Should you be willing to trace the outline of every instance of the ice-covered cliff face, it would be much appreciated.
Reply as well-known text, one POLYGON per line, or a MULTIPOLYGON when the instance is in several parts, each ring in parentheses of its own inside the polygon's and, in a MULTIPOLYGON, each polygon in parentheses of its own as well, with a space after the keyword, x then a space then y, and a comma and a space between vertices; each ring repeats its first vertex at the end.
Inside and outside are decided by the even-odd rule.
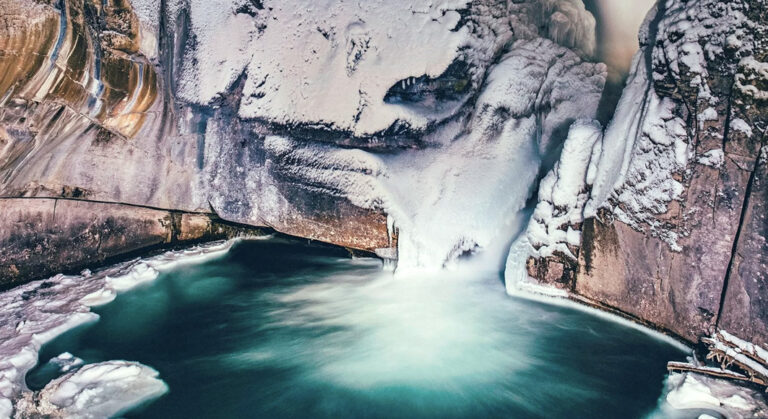
POLYGON ((281 231, 393 256, 398 242, 400 266, 440 268, 463 254, 503 246, 526 222, 525 208, 539 178, 555 161, 571 122, 595 116, 606 74, 605 66, 591 62, 596 49, 595 20, 580 0, 509 2, 489 0, 461 1, 324 1, 120 1, 66 0, 58 2, 2 0, 9 24, 4 27, 9 52, 1 59, 15 69, 25 50, 36 50, 40 59, 6 76, 3 94, 4 160, 1 189, 4 196, 61 197, 117 202, 190 211, 213 211, 226 220, 273 227, 281 231), (32 10, 36 19, 18 18, 32 10))
MULTIPOLYGON (((508 285, 537 278, 657 323, 691 339, 723 321, 741 328, 738 316, 749 316, 764 335, 765 240, 764 157, 766 63, 765 0, 663 0, 646 19, 639 37, 642 49, 631 64, 626 88, 618 101, 626 53, 637 45, 632 37, 595 34, 620 34, 650 4, 645 0, 617 9, 619 2, 570 0, 321 1, 203 0, 0 0, 0 197, 54 198, 35 206, 6 201, 13 219, 0 221, 0 243, 15 264, 29 261, 28 247, 56 253, 53 245, 29 246, 30 235, 65 235, 64 224, 92 231, 96 221, 65 218, 58 200, 75 199, 215 214, 228 221, 260 226, 399 259, 399 269, 443 268, 469 254, 489 258, 486 266, 497 267, 514 238, 507 274, 508 285)), ((132 206, 99 221, 119 233, 132 206)), ((0 277, 18 279, 18 267, 0 265, 0 277)), ((102 249, 100 236, 90 236, 94 248, 102 249)), ((154 235, 169 230, 153 221, 154 235)))
POLYGON ((573 139, 587 145, 594 144, 592 156, 564 155, 559 167, 578 167, 580 181, 570 185, 556 172, 551 174, 554 187, 540 189, 540 202, 527 236, 536 251, 526 270, 518 260, 510 265, 517 278, 531 276, 655 323, 692 341, 716 328, 725 328, 761 344, 768 342, 768 325, 766 295, 765 140, 768 75, 766 71, 768 18, 765 1, 660 1, 641 31, 642 51, 635 57, 632 73, 612 120, 601 137, 599 129, 572 129, 573 139), (568 191, 573 198, 559 211, 551 211, 568 191))

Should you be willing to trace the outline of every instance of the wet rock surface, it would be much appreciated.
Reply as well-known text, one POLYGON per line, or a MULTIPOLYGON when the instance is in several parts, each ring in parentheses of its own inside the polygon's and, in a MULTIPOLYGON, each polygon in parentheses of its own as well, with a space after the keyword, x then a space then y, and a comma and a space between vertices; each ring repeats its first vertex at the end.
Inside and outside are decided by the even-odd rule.
POLYGON ((87 267, 93 267, 137 251, 172 245, 233 237, 239 234, 259 233, 259 229, 252 229, 226 224, 208 214, 186 214, 170 211, 118 204, 62 199, 5 198, 0 200, 0 249, 0 287, 4 288, 35 279, 48 277, 61 271, 74 272, 87 267))

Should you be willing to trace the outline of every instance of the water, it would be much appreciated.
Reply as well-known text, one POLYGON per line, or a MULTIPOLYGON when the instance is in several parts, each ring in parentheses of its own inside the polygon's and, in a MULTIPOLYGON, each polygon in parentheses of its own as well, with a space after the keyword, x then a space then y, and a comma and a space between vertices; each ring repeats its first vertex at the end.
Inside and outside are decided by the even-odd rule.
MULTIPOLYGON (((116 359, 138 361, 157 369, 171 391, 153 403, 125 416, 147 418, 350 417, 382 417, 625 418, 642 417, 654 410, 662 390, 666 361, 683 357, 681 350, 642 332, 580 310, 507 297, 500 279, 493 275, 442 274, 432 277, 392 278, 375 259, 349 259, 344 251, 277 239, 241 242, 222 258, 199 265, 187 265, 161 275, 156 282, 122 295, 114 302, 96 309, 102 320, 66 334, 44 347, 40 357, 43 362, 67 351, 90 363, 116 359)), ((41 388, 55 373, 45 363, 27 376, 30 387, 41 388)))

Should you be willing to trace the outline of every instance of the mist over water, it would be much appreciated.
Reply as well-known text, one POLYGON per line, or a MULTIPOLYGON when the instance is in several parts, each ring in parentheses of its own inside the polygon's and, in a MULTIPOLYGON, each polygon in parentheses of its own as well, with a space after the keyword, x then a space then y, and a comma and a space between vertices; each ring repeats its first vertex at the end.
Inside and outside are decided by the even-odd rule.
POLYGON ((67 350, 87 363, 115 359, 135 360, 157 369, 170 388, 169 394, 127 417, 493 417, 518 418, 641 417, 653 411, 662 389, 666 362, 684 355, 677 349, 638 330, 577 310, 507 297, 501 280, 497 275, 461 272, 405 277, 383 272, 377 259, 349 259, 342 250, 277 240, 241 242, 222 258, 199 265, 187 265, 162 275, 156 282, 120 296, 115 302, 96 309, 102 320, 69 333, 46 346, 40 356, 42 366, 27 376, 31 388, 40 388, 56 374, 45 362, 67 350))

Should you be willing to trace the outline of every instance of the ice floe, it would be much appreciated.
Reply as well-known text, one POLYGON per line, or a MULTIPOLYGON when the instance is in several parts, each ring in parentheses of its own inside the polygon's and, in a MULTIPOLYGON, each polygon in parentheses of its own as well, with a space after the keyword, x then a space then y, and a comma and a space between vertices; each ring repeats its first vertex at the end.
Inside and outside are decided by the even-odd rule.
MULTIPOLYGON (((97 321, 100 316, 90 311, 90 307, 110 302, 116 295, 156 279, 160 272, 188 263, 199 263, 222 255, 227 252, 234 241, 212 243, 178 251, 170 251, 153 257, 128 261, 93 273, 86 270, 80 275, 57 275, 48 279, 37 281, 0 293, 0 348, 0 418, 11 417, 14 411, 14 401, 32 393, 25 385, 25 374, 36 365, 40 348, 63 333, 86 323, 97 321)), ((46 388, 41 395, 54 397, 49 402, 66 409, 61 411, 79 417, 89 417, 83 403, 97 409, 92 417, 103 417, 99 412, 119 412, 136 403, 145 401, 160 394, 160 381, 153 369, 138 364, 109 362, 80 368, 72 362, 68 371, 75 370, 57 382, 55 388, 46 388), (101 395, 82 392, 67 399, 63 392, 78 386, 85 386, 89 377, 96 379, 92 387, 105 386, 101 395), (118 392, 125 396, 120 400, 98 402, 97 397, 113 399, 118 392)), ((63 353, 58 358, 63 364, 74 359, 63 353)))

